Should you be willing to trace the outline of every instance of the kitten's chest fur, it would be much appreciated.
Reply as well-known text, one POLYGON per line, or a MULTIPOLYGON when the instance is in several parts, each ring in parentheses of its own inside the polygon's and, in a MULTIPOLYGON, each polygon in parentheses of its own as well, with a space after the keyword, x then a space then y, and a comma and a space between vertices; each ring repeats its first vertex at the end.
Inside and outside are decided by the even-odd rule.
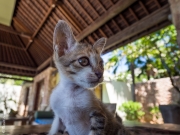
POLYGON ((50 100, 51 106, 55 113, 59 115, 63 122, 72 122, 78 120, 82 120, 83 123, 87 123, 89 119, 88 115, 91 109, 95 107, 97 105, 97 101, 98 101, 95 97, 92 91, 77 87, 73 87, 69 86, 65 87, 63 85, 59 84, 55 89, 52 94, 50 100))

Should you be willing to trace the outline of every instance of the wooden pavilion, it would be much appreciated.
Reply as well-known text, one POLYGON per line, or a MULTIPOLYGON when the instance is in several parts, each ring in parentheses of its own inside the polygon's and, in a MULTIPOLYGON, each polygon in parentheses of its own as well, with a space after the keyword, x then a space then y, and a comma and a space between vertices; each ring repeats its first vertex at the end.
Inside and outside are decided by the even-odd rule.
MULTIPOLYGON (((106 53, 146 35, 151 33, 172 23, 170 18, 177 18, 180 12, 177 5, 180 5, 179 1, 173 0, 149 0, 84 0, 86 1, 78 0, 31 0, 16 0, 12 17, 9 26, 0 24, 0 73, 34 77, 49 66, 53 66, 52 55, 53 51, 52 46, 52 37, 55 24, 61 19, 70 22, 77 40, 80 41, 92 43, 101 37, 106 37, 108 38, 104 53, 106 53), (169 1, 171 4, 172 12, 171 14, 169 1)), ((173 19, 178 30, 179 26, 178 19, 173 19)))
MULTIPOLYGON (((52 38, 55 25, 61 19, 67 21, 71 26, 78 42, 87 42, 93 44, 98 39, 102 37, 107 37, 107 42, 103 53, 109 52, 128 43, 158 30, 173 23, 176 27, 178 44, 180 47, 180 0, 7 0, 1 0, 0 3, 0 74, 7 74, 31 77, 34 78, 33 90, 29 89, 32 84, 27 84, 22 88, 26 89, 22 95, 26 98, 23 98, 24 110, 23 115, 29 111, 38 110, 39 98, 38 100, 39 91, 42 87, 46 90, 43 98, 41 98, 43 105, 48 105, 49 101, 49 96, 52 89, 50 80, 57 81, 54 78, 56 72, 53 67, 54 65, 52 57, 53 53, 52 42, 52 38), (40 81, 44 78, 46 78, 44 82, 40 81), (50 74, 47 78, 46 74, 50 74)), ((49 126, 42 127, 40 126, 13 127, 13 126, 6 127, 5 132, 13 134, 26 134, 48 132, 49 126)), ((161 127, 157 125, 154 126, 148 125, 135 125, 137 126, 144 127, 149 129, 148 133, 153 129, 160 128, 163 132, 168 129, 168 133, 172 132, 179 134, 179 126, 169 125, 163 126, 161 127)), ((4 76, 0 76, 1 79, 4 76)), ((0 128, 1 133, 2 128, 0 128)))

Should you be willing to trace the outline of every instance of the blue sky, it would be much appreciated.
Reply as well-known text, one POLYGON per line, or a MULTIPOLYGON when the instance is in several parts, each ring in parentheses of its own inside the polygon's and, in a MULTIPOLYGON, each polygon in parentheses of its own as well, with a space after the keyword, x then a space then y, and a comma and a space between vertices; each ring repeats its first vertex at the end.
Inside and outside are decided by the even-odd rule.
MULTIPOLYGON (((128 70, 128 66, 126 64, 127 60, 126 57, 125 57, 121 59, 121 62, 117 70, 117 73, 127 71, 128 70)), ((102 55, 102 57, 104 61, 104 63, 108 62, 108 60, 111 56, 112 57, 113 54, 111 53, 113 52, 109 52, 109 53, 102 55)))

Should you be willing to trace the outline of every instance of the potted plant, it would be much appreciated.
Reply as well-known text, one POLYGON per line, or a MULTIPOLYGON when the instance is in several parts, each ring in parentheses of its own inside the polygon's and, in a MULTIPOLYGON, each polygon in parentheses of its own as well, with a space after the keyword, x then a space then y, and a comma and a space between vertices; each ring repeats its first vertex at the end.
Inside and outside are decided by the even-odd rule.
POLYGON ((141 103, 137 102, 129 101, 128 102, 124 102, 119 108, 119 110, 125 112, 126 116, 126 118, 125 116, 126 120, 131 121, 137 121, 135 122, 142 120, 140 119, 144 116, 145 112, 143 111, 141 103))

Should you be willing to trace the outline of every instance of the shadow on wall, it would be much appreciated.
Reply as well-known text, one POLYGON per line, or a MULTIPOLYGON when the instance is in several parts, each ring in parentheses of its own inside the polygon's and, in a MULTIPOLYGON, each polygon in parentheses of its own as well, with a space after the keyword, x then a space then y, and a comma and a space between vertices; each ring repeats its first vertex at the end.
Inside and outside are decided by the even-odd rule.
MULTIPOLYGON (((159 106, 158 97, 160 96, 158 92, 157 83, 158 82, 145 82, 147 83, 142 83, 139 85, 138 83, 136 86, 136 101, 140 102, 141 104, 142 102, 143 109, 145 113, 144 119, 143 120, 144 122, 153 123, 153 120, 154 122, 151 112, 150 114, 150 109, 154 107, 159 106)), ((159 116, 160 121, 157 121, 156 119, 155 123, 162 123, 162 118, 163 117, 159 116)))
MULTIPOLYGON (((169 93, 172 93, 170 101, 172 101, 169 103, 173 104, 177 104, 177 102, 180 98, 180 93, 176 91, 177 90, 173 87, 171 87, 170 89, 169 87, 169 91, 168 89, 169 93)), ((180 78, 176 77, 177 78, 174 78, 175 85, 180 89, 180 78)))
MULTIPOLYGON (((146 122, 151 122, 152 124, 153 119, 151 114, 150 113, 150 108, 161 105, 164 105, 173 103, 177 101, 179 97, 179 95, 175 89, 172 86, 169 78, 160 78, 162 79, 158 79, 151 81, 149 81, 144 83, 140 83, 136 84, 136 91, 135 89, 136 101, 142 103, 144 109, 146 114, 144 120, 146 122)), ((155 123, 163 123, 162 116, 159 116, 159 119, 156 120, 155 123)), ((180 82, 179 78, 175 78, 175 82, 178 84, 180 84, 180 82)))

